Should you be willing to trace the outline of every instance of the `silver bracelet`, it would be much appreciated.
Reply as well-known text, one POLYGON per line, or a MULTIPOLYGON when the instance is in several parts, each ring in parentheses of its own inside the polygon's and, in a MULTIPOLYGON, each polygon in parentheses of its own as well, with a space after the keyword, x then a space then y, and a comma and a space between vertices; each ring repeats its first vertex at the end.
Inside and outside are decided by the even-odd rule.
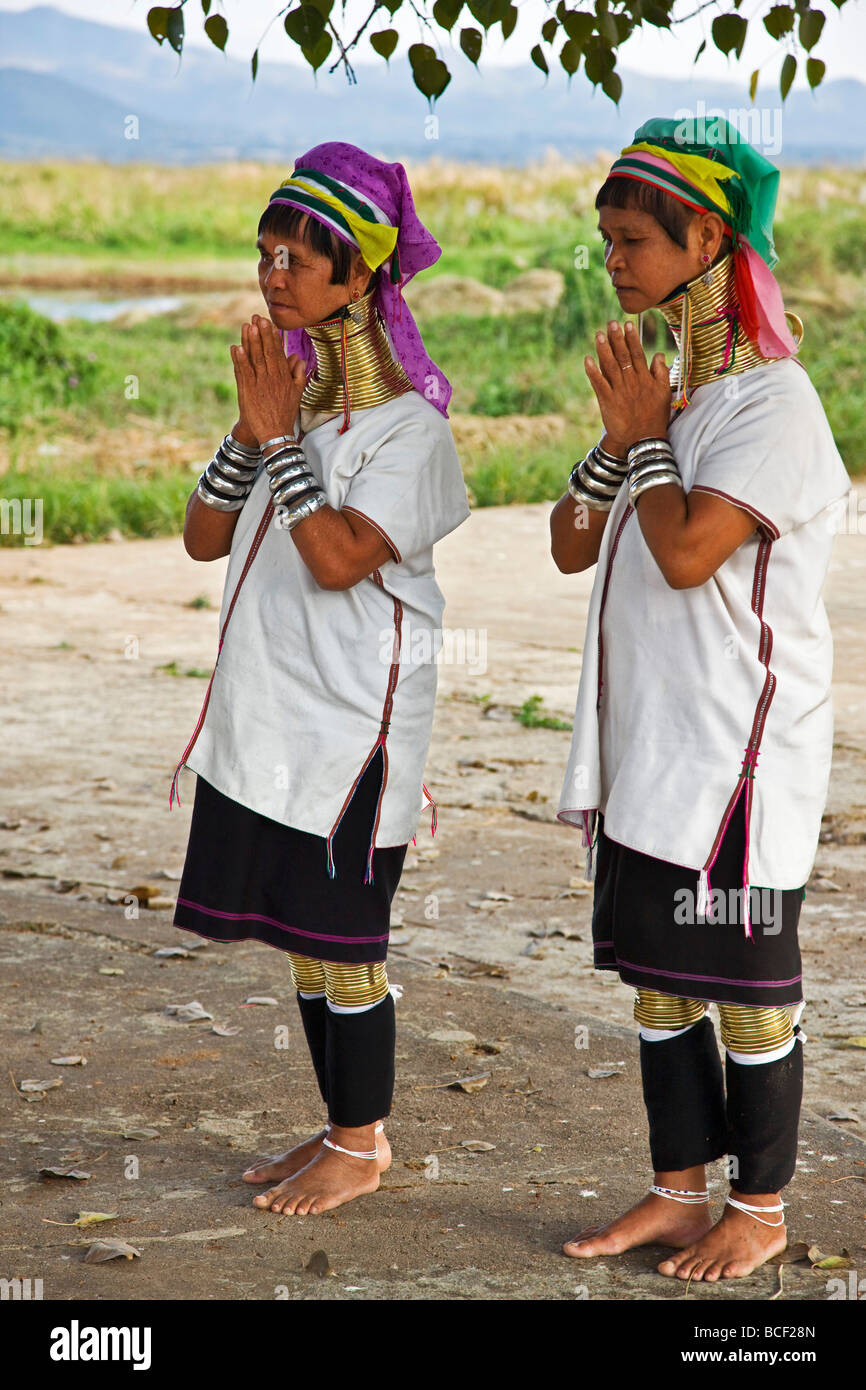
POLYGON ((628 451, 628 489, 629 505, 634 507, 639 497, 650 488, 661 485, 676 484, 682 487, 682 481, 670 443, 667 438, 647 438, 636 442, 628 451))
POLYGON ((261 458, 261 450, 258 446, 253 447, 242 444, 230 433, 223 438, 221 448, 228 456, 233 458, 237 461, 253 461, 258 462, 261 458))
POLYGON ((308 468, 306 457, 301 450, 290 454, 283 454, 275 455, 264 464, 265 470, 271 478, 290 468, 308 468))
POLYGON ((656 486, 666 484, 675 484, 682 488, 682 482, 678 471, 670 471, 663 474, 657 474, 649 477, 636 479, 635 483, 629 483, 629 504, 634 508, 640 496, 648 490, 656 486))
POLYGON ((627 466, 627 459, 614 455, 602 448, 600 441, 594 448, 593 452, 600 461, 612 468, 621 469, 627 466))
POLYGON ((568 492, 578 501, 593 510, 610 510, 626 475, 628 466, 627 461, 619 459, 596 445, 588 453, 572 470, 568 485, 568 492))
POLYGON ((276 436, 260 444, 260 450, 263 454, 264 450, 276 444, 293 443, 298 443, 294 435, 285 435, 281 436, 276 436))
POLYGON ((240 511, 246 500, 246 492, 243 497, 235 499, 221 496, 212 491, 208 485, 204 472, 197 482, 196 494, 203 503, 216 510, 226 512, 240 511))
POLYGON ((316 492, 321 490, 317 481, 311 473, 307 472, 305 475, 281 484, 277 489, 272 491, 273 500, 275 505, 286 505, 312 492, 316 492))
POLYGON ((275 523, 280 529, 291 530, 302 520, 309 516, 327 504, 326 494, 321 490, 310 497, 305 499, 291 507, 283 507, 281 511, 277 513, 275 523))
POLYGON ((650 452, 665 451, 672 454, 671 444, 667 438, 655 437, 648 437, 637 441, 628 448, 628 460, 629 466, 645 453, 650 452))

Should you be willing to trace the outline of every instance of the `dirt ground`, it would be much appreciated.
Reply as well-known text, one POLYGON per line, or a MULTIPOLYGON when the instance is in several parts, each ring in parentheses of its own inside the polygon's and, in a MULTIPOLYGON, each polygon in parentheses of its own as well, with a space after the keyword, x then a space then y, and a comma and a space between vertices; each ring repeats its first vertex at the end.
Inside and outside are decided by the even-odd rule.
MULTIPOLYGON (((160 947, 198 942, 170 925, 195 778, 182 774, 182 808, 168 812, 169 782, 200 708, 211 669, 225 562, 193 563, 178 539, 0 550, 5 775, 0 792, 0 929, 6 1078, 0 1276, 43 1278, 45 1299, 675 1299, 683 1289, 655 1273, 659 1250, 582 1264, 557 1253, 580 1225, 611 1215, 646 1189, 647 1149, 630 989, 590 965, 591 886, 584 883, 579 833, 554 821, 570 734, 520 725, 513 712, 534 694, 563 719, 573 712, 591 575, 560 576, 548 554, 547 505, 484 509, 437 548, 449 629, 467 634, 466 660, 442 663, 436 724, 425 780, 440 808, 436 837, 422 820, 395 903, 389 973, 405 990, 398 1007, 398 1088, 391 1130, 396 1158, 379 1195, 325 1217, 294 1220, 256 1211, 239 1174, 249 1161, 319 1122, 285 959, 266 945, 203 946, 184 958, 154 957, 160 947), (85 1265, 82 1255, 95 1238, 130 1240, 142 1258, 85 1265), (214 1021, 177 1023, 163 1009, 199 999, 214 1021), (57 1226, 84 1210, 118 1213, 100 1227, 57 1226), (39 1168, 71 1165, 92 1175, 82 1180, 41 1178, 39 1168), (333 1274, 320 1279, 304 1268, 314 1250, 326 1250, 333 1274), (449 1090, 451 1080, 488 1072, 479 1091, 449 1090), (26 1079, 63 1081, 29 1102, 26 1079), (144 886, 152 899, 139 913, 123 899, 144 886), (52 1058, 85 1055, 87 1066, 52 1066, 52 1058), (241 1030, 217 1036, 213 1022, 241 1030), (276 1005, 246 1005, 264 994, 276 1005)), ((841 1253, 865 1275, 866 1085, 866 861, 866 534, 839 535, 824 595, 835 635, 836 748, 825 826, 800 923, 806 978, 806 1086, 799 1175, 788 1191, 790 1240, 841 1253)), ((767 1266, 747 1280, 690 1291, 698 1300, 769 1299, 778 1291, 779 1269, 767 1266)), ((827 1275, 806 1263, 786 1264, 781 1301, 827 1299, 827 1275)))

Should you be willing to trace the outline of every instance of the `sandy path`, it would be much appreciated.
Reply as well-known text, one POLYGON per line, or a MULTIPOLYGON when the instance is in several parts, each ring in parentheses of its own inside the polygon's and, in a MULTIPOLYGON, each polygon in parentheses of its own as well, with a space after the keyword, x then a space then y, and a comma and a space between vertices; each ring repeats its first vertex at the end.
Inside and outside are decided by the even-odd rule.
MULTIPOLYGON (((559 575, 547 551, 549 504, 480 510, 438 548, 438 579, 449 601, 447 624, 486 642, 486 671, 466 662, 441 665, 439 705, 426 779, 440 807, 440 827, 433 842, 423 821, 395 905, 394 954, 480 973, 481 978, 621 1024, 631 1019, 631 992, 612 976, 592 971, 588 944, 591 889, 583 885, 580 835, 554 820, 570 736, 564 731, 522 728, 508 709, 539 693, 549 710, 569 719, 573 710, 591 576, 559 575), (498 707, 486 714, 482 694, 498 707)), ((172 677, 160 665, 211 670, 225 563, 196 564, 175 539, 0 551, 5 773, 0 792, 0 870, 7 890, 49 888, 83 898, 122 894, 144 881, 171 898, 183 859, 194 778, 183 774, 181 810, 168 811, 169 778, 195 723, 206 684, 202 679, 172 677), (210 611, 186 606, 202 593, 211 598, 210 611)), ((836 640, 836 750, 826 826, 802 920, 808 1006, 807 1104, 825 1116, 864 1099, 863 1052, 841 1046, 846 1036, 866 1034, 866 652, 866 534, 839 535, 825 595, 836 640)), ((851 1132, 866 1134, 865 1110, 851 1132)))

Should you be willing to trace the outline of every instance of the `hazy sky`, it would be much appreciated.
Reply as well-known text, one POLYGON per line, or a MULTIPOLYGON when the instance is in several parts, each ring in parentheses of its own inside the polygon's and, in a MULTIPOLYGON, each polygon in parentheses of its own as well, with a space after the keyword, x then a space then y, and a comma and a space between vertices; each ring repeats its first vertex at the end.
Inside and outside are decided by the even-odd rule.
MULTIPOLYGON (((759 100, 777 91, 777 75, 784 51, 766 34, 760 21, 749 34, 741 63, 730 62, 710 44, 695 67, 691 61, 702 38, 709 35, 712 17, 734 7, 723 0, 668 34, 647 26, 621 49, 620 67, 671 78, 682 78, 690 75, 743 81, 745 106, 749 73, 760 66, 759 100)), ((827 77, 863 77, 866 66, 866 0, 848 0, 841 12, 828 0, 823 6, 827 20, 821 40, 812 54, 827 63, 827 77)), ((272 17, 288 7, 279 0, 214 0, 210 13, 223 13, 229 25, 230 35, 226 51, 233 57, 248 60, 272 17)), ((56 0, 55 8, 77 16, 146 32, 146 14, 152 0, 56 0)), ((480 62, 514 63, 525 60, 545 17, 553 11, 540 0, 516 0, 521 13, 515 32, 507 46, 492 40, 488 55, 480 62)), ((291 47, 277 19, 260 48, 260 63, 290 60, 291 47)), ((187 16, 187 43, 209 47, 218 61, 218 55, 200 29, 203 17, 200 5, 190 0, 184 9, 187 16)), ((429 41, 416 18, 408 13, 393 24, 407 42, 429 41)), ((347 0, 346 17, 360 23, 369 12, 369 0, 347 0)), ((769 0, 744 0, 739 12, 747 18, 767 11, 769 0)), ((0 0, 0 11, 32 9, 32 0, 0 0)), ((678 12, 686 15, 699 8, 703 0, 680 0, 678 12)), ((379 61, 363 40, 358 52, 359 61, 379 61)), ((390 27, 387 14, 370 29, 390 27)), ((461 23, 474 23, 465 11, 454 31, 458 34, 461 23)), ((454 62, 467 62, 455 44, 454 62)), ((443 48, 449 44, 448 36, 436 31, 443 48)), ((795 85, 806 87, 805 77, 799 73, 795 85)), ((406 51, 402 44, 397 56, 406 51)))

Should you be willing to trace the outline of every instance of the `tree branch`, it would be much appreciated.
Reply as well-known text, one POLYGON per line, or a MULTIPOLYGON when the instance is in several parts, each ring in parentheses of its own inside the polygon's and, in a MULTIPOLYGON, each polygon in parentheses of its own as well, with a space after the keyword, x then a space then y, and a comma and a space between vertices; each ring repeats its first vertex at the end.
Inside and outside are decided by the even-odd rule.
POLYGON ((704 0, 704 3, 700 4, 697 9, 693 11, 688 15, 671 18, 671 25, 684 23, 696 17, 706 9, 712 7, 719 8, 719 0, 704 0))
MULTIPOLYGON (((377 0, 366 19, 346 47, 342 49, 343 57, 350 50, 355 46, 363 33, 379 9, 384 7, 382 0, 377 0)), ((329 73, 333 73, 343 60, 342 56, 332 66, 329 70, 329 73)))
POLYGON ((331 31, 335 39, 340 50, 340 57, 329 71, 332 72, 342 63, 345 67, 347 78, 349 85, 357 85, 357 78, 348 56, 347 51, 343 44, 342 38, 336 29, 332 21, 328 19, 327 26, 331 31))

